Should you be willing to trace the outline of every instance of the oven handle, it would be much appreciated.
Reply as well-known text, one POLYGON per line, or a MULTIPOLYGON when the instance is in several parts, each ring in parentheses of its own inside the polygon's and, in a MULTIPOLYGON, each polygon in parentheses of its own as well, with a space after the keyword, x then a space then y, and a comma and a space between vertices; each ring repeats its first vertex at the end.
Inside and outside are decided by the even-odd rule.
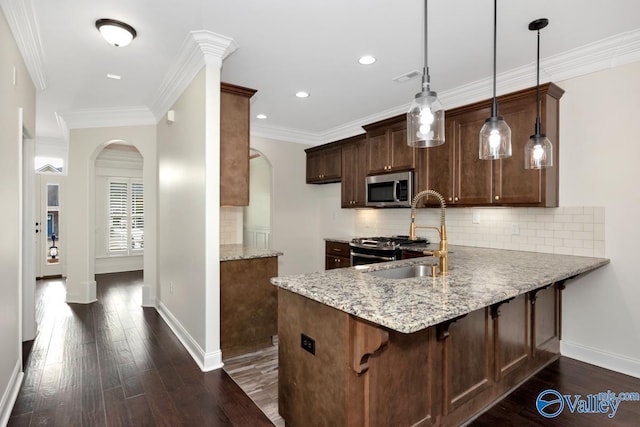
POLYGON ((351 257, 359 257, 369 259, 377 259, 389 261, 394 261, 397 259, 394 257, 388 257, 373 255, 359 253, 352 251, 351 252, 351 257))

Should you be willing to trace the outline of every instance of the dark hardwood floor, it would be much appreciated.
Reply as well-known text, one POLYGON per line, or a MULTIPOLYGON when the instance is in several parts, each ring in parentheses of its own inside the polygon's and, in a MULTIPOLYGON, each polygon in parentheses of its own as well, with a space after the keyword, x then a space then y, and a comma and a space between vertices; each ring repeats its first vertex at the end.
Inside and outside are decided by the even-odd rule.
MULTIPOLYGON (((580 413, 577 409, 572 413, 567 403, 564 408, 555 418, 545 418, 536 410, 536 401, 540 393, 550 389, 557 391, 562 395, 570 395, 570 401, 575 404, 577 395, 586 400, 588 395, 596 395, 602 392, 612 391, 618 394, 622 392, 640 393, 640 379, 604 369, 566 357, 562 357, 542 370, 512 393, 485 412, 469 425, 475 427, 512 426, 554 426, 571 427, 575 426, 586 427, 640 426, 640 401, 621 401, 613 418, 609 418, 607 413, 580 413)), ((559 409, 559 403, 548 407, 547 413, 552 413, 559 409)))
POLYGON ((10 426, 272 426, 270 421, 222 369, 203 373, 155 310, 140 307, 142 274, 136 272, 102 275, 97 276, 98 302, 90 304, 65 304, 64 299, 64 283, 61 279, 37 281, 36 313, 39 331, 27 360, 23 383, 9 422, 10 426))
MULTIPOLYGON (((36 309, 39 331, 26 364, 24 380, 8 426, 271 426, 270 421, 223 370, 203 373, 154 309, 140 307, 142 278, 140 273, 121 273, 97 276, 98 302, 86 305, 64 303, 64 282, 60 280, 43 280, 38 282, 36 309)), ((621 402, 614 418, 609 418, 604 414, 571 413, 567 406, 556 418, 544 418, 536 411, 536 399, 543 390, 554 389, 562 394, 586 396, 610 390, 614 392, 640 392, 640 379, 620 374, 571 359, 561 357, 471 423, 473 427, 517 426, 640 426, 640 401, 621 402)))

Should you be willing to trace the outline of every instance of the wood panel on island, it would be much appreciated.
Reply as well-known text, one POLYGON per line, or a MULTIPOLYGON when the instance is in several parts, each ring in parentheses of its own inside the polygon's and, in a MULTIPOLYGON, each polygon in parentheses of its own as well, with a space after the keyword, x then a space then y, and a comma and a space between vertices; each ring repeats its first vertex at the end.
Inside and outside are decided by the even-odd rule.
POLYGON ((277 334, 277 289, 270 284, 270 278, 278 275, 278 260, 276 256, 247 259, 227 260, 220 263, 220 344, 224 359, 269 347, 273 345, 272 337, 277 334))
POLYGON ((250 135, 250 98, 257 92, 255 90, 222 82, 220 98, 220 206, 249 206, 249 157, 250 135))
POLYGON ((281 345, 279 359, 279 412, 290 425, 303 425, 309 413, 319 425, 337 425, 364 426, 368 425, 421 426, 434 425, 453 426, 462 424, 483 410, 535 372, 558 357, 560 332, 560 288, 552 285, 464 315, 414 333, 406 334, 379 326, 283 289, 279 293, 279 337, 281 345), (299 347, 300 330, 314 338, 314 354, 290 350, 299 347))

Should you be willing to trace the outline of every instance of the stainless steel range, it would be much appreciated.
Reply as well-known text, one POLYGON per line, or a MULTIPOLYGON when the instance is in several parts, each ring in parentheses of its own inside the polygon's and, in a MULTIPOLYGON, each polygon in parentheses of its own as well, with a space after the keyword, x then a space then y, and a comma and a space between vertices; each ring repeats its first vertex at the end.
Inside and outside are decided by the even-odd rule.
POLYGON ((399 260, 401 256, 401 246, 411 244, 425 244, 429 242, 425 239, 410 240, 408 236, 393 236, 389 237, 378 237, 356 238, 352 239, 350 243, 350 253, 352 266, 399 260))

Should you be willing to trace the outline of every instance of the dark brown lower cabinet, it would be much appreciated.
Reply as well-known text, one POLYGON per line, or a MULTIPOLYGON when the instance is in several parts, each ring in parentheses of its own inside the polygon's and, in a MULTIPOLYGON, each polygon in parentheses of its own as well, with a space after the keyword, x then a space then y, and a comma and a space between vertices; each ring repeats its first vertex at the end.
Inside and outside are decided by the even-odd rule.
POLYGON ((537 371, 559 357, 560 305, 560 291, 558 286, 552 285, 479 310, 412 334, 404 334, 375 325, 283 289, 279 289, 279 412, 289 426, 318 425, 378 426, 423 426, 432 425, 457 426, 472 418, 537 371), (313 354, 301 347, 301 333, 314 341, 313 354))
POLYGON ((350 247, 348 243, 331 241, 325 241, 325 269, 328 270, 338 268, 351 267, 350 251, 350 247))
POLYGON ((272 345, 272 338, 277 332, 277 288, 270 283, 270 278, 277 276, 277 257, 260 258, 222 261, 220 267, 220 344, 224 359, 237 355, 252 352, 272 345))

